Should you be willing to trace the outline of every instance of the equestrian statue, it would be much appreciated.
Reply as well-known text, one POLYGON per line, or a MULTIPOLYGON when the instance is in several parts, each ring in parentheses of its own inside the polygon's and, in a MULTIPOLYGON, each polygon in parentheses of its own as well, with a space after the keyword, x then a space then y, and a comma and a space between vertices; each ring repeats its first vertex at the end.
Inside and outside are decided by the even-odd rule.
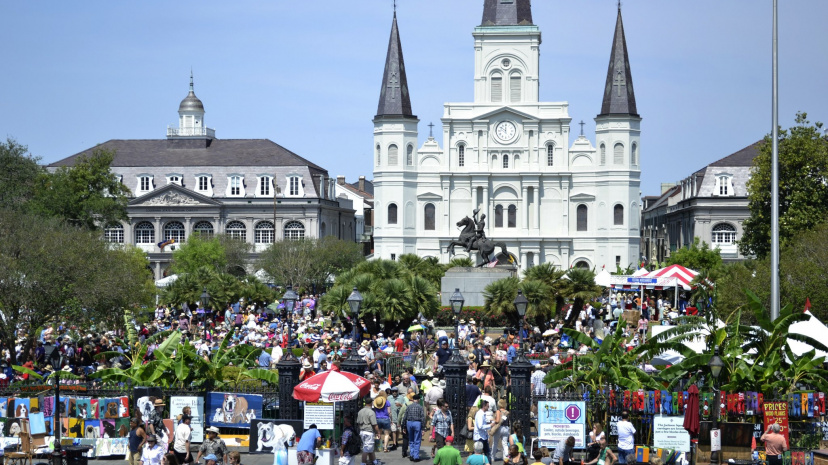
POLYGON ((472 218, 466 216, 455 224, 462 229, 457 240, 452 241, 447 247, 447 253, 454 256, 454 246, 463 246, 468 253, 476 249, 483 262, 480 266, 489 265, 498 262, 494 252, 497 247, 501 247, 501 253, 509 257, 509 261, 513 261, 511 256, 507 251, 505 242, 495 242, 489 239, 485 235, 485 214, 481 214, 478 220, 479 209, 474 209, 472 218))

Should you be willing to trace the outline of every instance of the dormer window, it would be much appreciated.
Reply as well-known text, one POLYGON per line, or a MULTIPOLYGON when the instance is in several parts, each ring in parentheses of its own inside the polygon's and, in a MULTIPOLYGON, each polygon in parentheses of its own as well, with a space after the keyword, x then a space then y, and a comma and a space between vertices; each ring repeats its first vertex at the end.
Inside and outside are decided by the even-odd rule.
POLYGON ((256 191, 258 197, 272 197, 273 193, 272 180, 273 180, 272 176, 266 175, 258 175, 258 183, 256 191))
POLYGON ((208 190, 209 182, 209 178, 206 176, 199 176, 198 179, 198 190, 200 191, 204 191, 208 190))
POLYGON ((716 176, 716 184, 714 190, 714 196, 731 196, 735 195, 735 193, 732 182, 732 176, 729 174, 720 174, 716 176))
POLYGON ((245 197, 244 182, 244 177, 239 174, 231 174, 228 178, 228 185, 226 193, 227 197, 245 197))
POLYGON ((140 194, 146 193, 153 190, 153 176, 148 174, 144 175, 139 175, 138 180, 137 193, 140 194))
POLYGON ((291 174, 287 176, 287 192, 286 196, 291 197, 304 197, 304 190, 301 176, 297 174, 291 174))
POLYGON ((167 184, 176 184, 180 186, 183 186, 183 176, 180 174, 167 174, 166 176, 167 180, 167 184))
POLYGON ((210 174, 203 173, 199 174, 195 174, 195 183, 196 191, 206 196, 211 197, 213 196, 213 188, 212 177, 210 174))

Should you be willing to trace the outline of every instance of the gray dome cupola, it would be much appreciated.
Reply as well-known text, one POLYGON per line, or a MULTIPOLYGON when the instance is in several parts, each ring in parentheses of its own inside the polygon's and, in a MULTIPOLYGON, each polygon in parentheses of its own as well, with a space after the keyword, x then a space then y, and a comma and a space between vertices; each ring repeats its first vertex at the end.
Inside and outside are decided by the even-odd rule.
POLYGON ((179 113, 184 112, 205 112, 204 107, 202 101, 195 95, 194 90, 194 84, 192 70, 191 72, 189 88, 189 92, 187 96, 181 101, 179 108, 179 113))
POLYGON ((178 111, 179 115, 179 128, 167 127, 167 138, 197 138, 201 139, 206 138, 211 139, 215 137, 215 130, 205 127, 204 120, 205 109, 202 101, 194 94, 194 88, 193 73, 191 71, 188 95, 181 101, 178 111))

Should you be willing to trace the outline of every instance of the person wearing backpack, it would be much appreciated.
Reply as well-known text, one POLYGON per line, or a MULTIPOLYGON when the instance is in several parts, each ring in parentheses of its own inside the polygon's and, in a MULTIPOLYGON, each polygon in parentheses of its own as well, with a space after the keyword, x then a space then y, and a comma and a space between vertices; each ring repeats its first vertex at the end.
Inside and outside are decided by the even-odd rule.
POLYGON ((362 451, 362 445, 360 437, 353 426, 353 419, 349 416, 345 416, 343 420, 344 422, 344 430, 341 439, 341 443, 339 465, 354 465, 353 458, 360 455, 362 451))

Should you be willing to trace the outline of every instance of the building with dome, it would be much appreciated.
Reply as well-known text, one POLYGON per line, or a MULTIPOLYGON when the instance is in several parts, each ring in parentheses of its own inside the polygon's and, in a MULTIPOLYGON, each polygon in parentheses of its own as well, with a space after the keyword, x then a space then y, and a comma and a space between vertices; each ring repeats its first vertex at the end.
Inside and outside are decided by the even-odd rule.
MULTIPOLYGON (((393 18, 377 113, 373 119, 374 209, 374 256, 390 260, 409 253, 449 260, 447 247, 458 235, 457 222, 477 209, 486 214, 486 237, 505 242, 523 269, 548 261, 560 267, 624 267, 636 263, 639 255, 640 118, 637 109, 620 8, 610 52, 608 70, 601 100, 593 143, 581 132, 577 137, 571 133, 568 101, 541 102, 539 98, 541 29, 533 20, 530 0, 483 0, 482 22, 472 31, 474 59, 474 101, 445 103, 441 131, 417 148, 419 119, 413 113, 396 13, 393 18)), ((454 251, 464 256, 460 246, 454 251)))
POLYGON ((100 149, 115 151, 111 170, 131 192, 128 208, 129 221, 105 226, 105 239, 114 243, 133 244, 146 252, 157 279, 166 275, 173 249, 193 234, 212 235, 220 232, 253 245, 252 263, 256 255, 275 241, 332 236, 347 240, 356 240, 356 226, 352 201, 335 196, 336 179, 329 176, 327 170, 267 139, 218 139, 214 129, 206 127, 204 104, 196 97, 191 74, 188 96, 179 104, 179 127, 168 127, 165 139, 135 140, 110 140, 49 165, 50 169, 73 165, 79 157, 87 156, 100 149), (159 247, 163 241, 175 241, 171 246, 159 247))

